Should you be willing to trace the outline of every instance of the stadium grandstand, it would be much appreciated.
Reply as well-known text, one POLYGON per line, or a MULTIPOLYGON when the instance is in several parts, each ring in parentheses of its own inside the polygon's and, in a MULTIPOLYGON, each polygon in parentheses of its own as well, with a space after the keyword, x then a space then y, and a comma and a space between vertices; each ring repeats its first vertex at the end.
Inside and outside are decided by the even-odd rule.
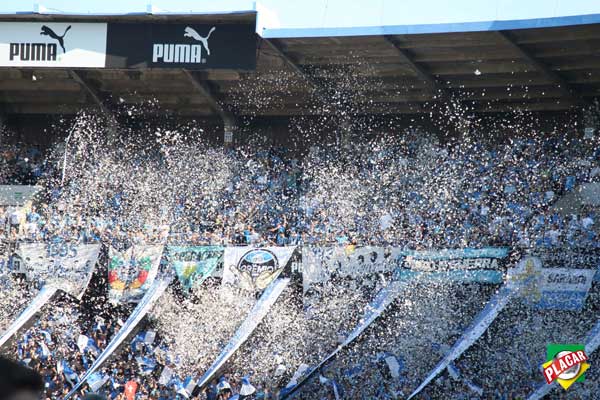
POLYGON ((469 0, 460 0, 459 12, 429 0, 405 10, 393 1, 308 1, 303 9, 271 0, 267 5, 238 3, 231 10, 166 11, 151 5, 142 13, 124 3, 103 5, 113 12, 66 12, 37 5, 30 11, 0 5, 0 398, 12 399, 211 400, 274 399, 600 399, 600 90, 600 6, 557 0, 553 12, 502 1, 479 6, 469 0))

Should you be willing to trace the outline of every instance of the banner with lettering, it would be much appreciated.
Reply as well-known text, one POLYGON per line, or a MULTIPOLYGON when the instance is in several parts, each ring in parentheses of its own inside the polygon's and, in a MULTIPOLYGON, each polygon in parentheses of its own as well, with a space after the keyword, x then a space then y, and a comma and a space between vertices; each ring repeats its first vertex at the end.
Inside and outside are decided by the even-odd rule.
POLYGON ((473 248, 430 250, 417 250, 405 251, 401 254, 405 256, 400 276, 407 277, 422 276, 429 280, 464 282, 473 282, 499 284, 503 282, 503 276, 507 269, 509 249, 505 247, 487 247, 477 249, 473 248))
POLYGON ((28 279, 41 281, 48 285, 53 285, 80 299, 87 287, 93 273, 100 251, 100 244, 79 244, 67 242, 59 242, 57 243, 21 243, 17 253, 21 261, 21 265, 25 272, 28 279))
POLYGON ((230 285, 251 291, 259 291, 263 290, 283 272, 296 248, 295 246, 281 247, 272 247, 256 248, 249 246, 242 247, 226 247, 224 251, 224 267, 222 283, 230 285))
POLYGON ((580 311, 585 304, 585 300, 593 282, 597 270, 589 268, 547 268, 540 257, 526 256, 520 262, 518 272, 511 272, 510 278, 518 283, 522 295, 525 301, 535 308, 542 309, 580 311))
POLYGON ((303 247, 302 252, 302 268, 304 293, 312 284, 326 282, 332 279, 346 277, 358 278, 377 273, 384 273, 393 272, 399 264, 399 260, 402 253, 400 248, 367 246, 362 247, 350 246, 329 246, 325 247, 303 247))
POLYGON ((509 254, 509 249, 506 247, 485 247, 483 248, 444 249, 436 250, 418 250, 404 251, 402 254, 406 256, 406 262, 408 267, 413 270, 418 271, 432 272, 454 270, 499 270, 507 267, 503 261, 509 254))
POLYGON ((185 23, 158 23, 154 21, 150 23, 108 23, 106 68, 184 68, 188 70, 215 69, 254 70, 256 65, 256 45, 255 20, 232 24, 220 23, 198 23, 198 21, 189 21, 185 23))
POLYGON ((207 277, 211 276, 218 264, 223 261, 224 248, 221 246, 169 246, 167 249, 169 263, 174 269, 181 284, 186 292, 196 285, 200 285, 207 277))
POLYGON ((50 67, 63 68, 67 67, 86 68, 104 68, 106 59, 107 29, 107 23, 58 22, 50 20, 46 21, 24 22, 3 22, 0 26, 0 67, 50 67))
POLYGON ((163 245, 134 245, 125 251, 121 252, 109 247, 108 284, 109 282, 109 300, 112 302, 138 302, 154 281, 157 275, 163 251, 163 245))

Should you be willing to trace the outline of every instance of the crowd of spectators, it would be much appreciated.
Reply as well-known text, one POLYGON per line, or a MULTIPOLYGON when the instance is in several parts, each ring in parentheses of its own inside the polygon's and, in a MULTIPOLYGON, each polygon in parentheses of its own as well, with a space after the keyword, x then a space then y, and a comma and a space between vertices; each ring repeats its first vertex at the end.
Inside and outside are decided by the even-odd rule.
POLYGON ((33 184, 41 177, 45 169, 43 156, 41 151, 36 146, 32 146, 21 143, 10 144, 5 142, 0 144, 0 185, 14 185, 33 184))
MULTIPOLYGON (((102 242, 121 249, 133 243, 256 245, 387 245, 410 249, 454 248, 499 245, 527 248, 579 246, 592 248, 600 246, 597 208, 576 203, 569 212, 554 206, 558 200, 572 193, 583 184, 600 182, 600 146, 596 140, 574 138, 562 141, 549 136, 513 139, 506 143, 440 142, 432 137, 413 132, 401 138, 373 140, 341 146, 314 145, 302 157, 283 149, 240 148, 206 153, 229 168, 224 182, 205 191, 175 193, 163 219, 130 221, 131 193, 114 183, 103 183, 104 193, 85 193, 95 201, 87 204, 84 196, 73 198, 73 192, 86 191, 84 183, 68 177, 63 187, 57 177, 61 169, 40 160, 39 155, 14 151, 5 160, 4 183, 42 183, 44 192, 26 208, 0 208, 0 240, 11 242, 38 241, 102 242)), ((73 303, 45 311, 45 316, 20 336, 15 352, 20 360, 43 374, 48 399, 63 396, 106 345, 119 326, 119 318, 84 325, 73 303)), ((101 369, 92 381, 104 383, 101 390, 111 399, 126 399, 127 387, 135 386, 136 398, 168 399, 181 398, 192 377, 175 374, 177 360, 169 350, 169 340, 156 331, 144 330, 119 352, 118 359, 110 364, 111 370, 101 369)), ((229 371, 195 397, 210 399, 230 399, 234 394, 275 398, 269 391, 229 371)), ((382 388, 377 396, 400 397, 400 388, 382 388)), ((372 358, 369 369, 379 370, 385 357, 372 358)), ((323 387, 332 387, 335 380, 322 376, 323 387)), ((146 167, 140 159, 132 161, 142 172, 146 167)), ((178 185, 187 178, 184 174, 178 174, 178 185)))
POLYGON ((63 298, 46 305, 42 311, 42 317, 24 332, 21 333, 15 342, 12 352, 23 364, 39 372, 42 376, 44 383, 45 398, 52 399, 61 398, 68 393, 69 389, 90 366, 106 345, 114 330, 119 328, 117 324, 106 325, 100 317, 87 329, 80 319, 79 308, 73 301, 67 298, 63 298))
MULTIPOLYGON (((112 310, 107 320, 97 315, 91 322, 82 319, 81 306, 69 298, 65 297, 48 304, 42 311, 42 317, 18 336, 11 349, 3 352, 17 359, 24 365, 40 373, 44 386, 44 399, 59 399, 67 395, 93 363, 123 323, 118 317, 118 310, 112 310)), ((166 400, 195 398, 200 399, 228 399, 235 393, 243 392, 241 398, 254 399, 258 393, 247 377, 240 378, 224 373, 201 391, 194 392, 193 376, 180 377, 176 371, 180 360, 172 350, 173 339, 169 340, 148 325, 147 330, 141 330, 118 350, 114 357, 88 379, 73 398, 80 399, 90 392, 100 393, 107 399, 114 400, 130 399, 128 390, 135 394, 130 398, 166 400)))
MULTIPOLYGON (((0 239, 46 241, 57 240, 92 242, 156 242, 241 245, 245 244, 278 245, 339 243, 392 245, 407 248, 475 247, 489 245, 508 245, 524 247, 578 244, 594 247, 598 245, 598 227, 594 208, 579 204, 572 210, 566 211, 553 207, 557 200, 589 182, 600 182, 600 147, 595 140, 539 137, 516 139, 500 144, 438 143, 435 138, 413 134, 400 139, 368 141, 343 147, 313 146, 303 158, 280 148, 231 150, 219 156, 230 170, 226 181, 212 193, 178 193, 162 221, 131 221, 119 216, 132 196, 117 187, 105 187, 100 199, 88 206, 80 199, 69 198, 55 180, 46 178, 43 182, 51 186, 31 210, 24 211, 13 207, 0 209, 0 239)), ((186 176, 174 176, 177 181, 185 180, 186 176)))

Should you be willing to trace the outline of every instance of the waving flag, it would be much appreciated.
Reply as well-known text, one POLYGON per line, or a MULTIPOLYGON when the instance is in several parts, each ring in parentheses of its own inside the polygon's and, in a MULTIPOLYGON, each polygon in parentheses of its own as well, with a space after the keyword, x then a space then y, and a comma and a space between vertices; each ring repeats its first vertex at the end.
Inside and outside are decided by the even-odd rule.
POLYGON ((72 370, 65 360, 63 360, 62 363, 62 371, 65 378, 68 381, 71 386, 75 386, 78 382, 79 378, 76 372, 72 370))
POLYGON ((169 264, 173 267, 184 290, 189 291, 194 285, 198 285, 211 275, 218 265, 223 259, 224 248, 220 246, 169 246, 167 249, 169 264))
POLYGON ((224 259, 223 284, 229 285, 251 291, 261 291, 268 287, 283 272, 296 248, 295 246, 283 247, 273 247, 257 248, 249 247, 226 247, 224 254, 224 259))
POLYGON ((151 358, 139 356, 135 358, 139 367, 141 375, 148 375, 152 373, 157 364, 155 360, 151 358))
POLYGON ((163 245, 135 245, 124 252, 120 252, 111 247, 109 249, 109 265, 108 269, 109 297, 110 301, 114 303, 121 302, 138 302, 153 283, 156 277, 163 251, 163 245))
POLYGON ((138 385, 135 381, 132 380, 126 383, 124 392, 127 400, 135 400, 135 396, 137 391, 138 385))
POLYGON ((167 386, 171 380, 171 379, 173 375, 173 371, 167 366, 165 366, 159 378, 158 383, 160 385, 167 386))

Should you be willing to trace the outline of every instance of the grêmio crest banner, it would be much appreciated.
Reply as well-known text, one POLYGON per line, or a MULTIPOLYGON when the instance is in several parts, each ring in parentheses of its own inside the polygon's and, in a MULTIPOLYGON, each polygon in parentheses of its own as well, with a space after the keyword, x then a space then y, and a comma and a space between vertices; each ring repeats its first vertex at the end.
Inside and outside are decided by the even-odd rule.
POLYGON ((224 267, 222 283, 250 291, 262 291, 282 273, 288 264, 296 248, 295 246, 254 248, 250 246, 244 246, 242 247, 226 247, 224 253, 224 267))
POLYGON ((167 251, 169 264, 174 269, 179 280, 184 290, 188 291, 196 285, 200 285, 207 277, 211 276, 218 265, 223 259, 224 248, 221 246, 168 246, 167 251))
POLYGON ((254 70, 256 66, 256 50, 257 42, 255 30, 255 22, 230 24, 196 23, 190 21, 189 23, 112 23, 108 25, 106 68, 183 68, 192 70, 207 69, 231 69, 254 70))
POLYGON ((109 249, 108 281, 109 287, 109 300, 114 303, 117 302, 138 302, 154 281, 157 275, 163 251, 163 245, 135 245, 124 251, 118 251, 111 247, 109 249))

